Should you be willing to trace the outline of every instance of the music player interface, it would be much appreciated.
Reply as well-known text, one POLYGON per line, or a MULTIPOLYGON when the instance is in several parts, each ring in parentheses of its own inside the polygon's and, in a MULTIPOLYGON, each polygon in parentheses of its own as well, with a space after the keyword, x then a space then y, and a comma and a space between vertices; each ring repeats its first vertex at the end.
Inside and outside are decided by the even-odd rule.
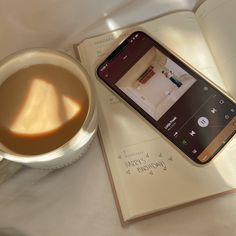
POLYGON ((207 161, 212 154, 211 152, 215 147, 219 147, 228 140, 224 140, 236 131, 236 123, 235 119, 236 111, 236 105, 204 80, 196 76, 179 64, 162 52, 151 38, 136 34, 128 40, 128 47, 127 43, 118 54, 116 51, 115 59, 105 61, 103 65, 100 67, 99 76, 105 79, 108 84, 112 85, 114 90, 128 101, 132 106, 146 117, 153 125, 186 154, 193 159, 203 163, 207 161), (228 133, 222 133, 226 126, 228 133), (209 146, 212 150, 206 152, 205 150, 209 146))
MULTIPOLYGON (((204 89, 204 81, 198 83, 178 101, 173 108, 169 109, 158 122, 158 127, 162 132, 188 155, 194 158, 197 157, 232 120, 236 114, 236 110, 235 105, 228 101, 221 95, 216 93, 214 89, 210 87, 206 92, 204 89), (202 95, 198 99, 194 99, 200 94, 202 95)), ((236 127, 233 127, 236 123, 232 123, 232 132, 236 127)), ((209 155, 204 158, 207 159, 209 155)), ((223 143, 225 140, 222 141, 222 145, 223 143)))

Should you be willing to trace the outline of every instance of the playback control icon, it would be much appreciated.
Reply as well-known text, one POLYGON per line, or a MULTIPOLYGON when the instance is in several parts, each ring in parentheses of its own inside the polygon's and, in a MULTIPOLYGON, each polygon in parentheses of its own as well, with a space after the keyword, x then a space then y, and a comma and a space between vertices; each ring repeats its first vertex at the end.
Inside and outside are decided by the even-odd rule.
POLYGON ((209 120, 205 117, 200 117, 198 120, 198 125, 201 127, 207 127, 209 124, 209 120))

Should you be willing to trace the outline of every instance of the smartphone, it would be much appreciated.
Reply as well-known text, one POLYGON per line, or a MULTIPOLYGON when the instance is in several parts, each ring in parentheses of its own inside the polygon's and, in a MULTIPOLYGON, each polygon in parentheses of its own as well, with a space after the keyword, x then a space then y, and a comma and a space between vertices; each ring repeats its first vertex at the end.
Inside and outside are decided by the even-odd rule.
POLYGON ((236 131, 236 103, 215 85, 168 49, 140 30, 132 33, 115 48, 98 67, 96 72, 98 79, 104 83, 115 93, 138 112, 145 119, 166 139, 170 142, 188 159, 198 164, 203 165, 211 161, 216 155, 234 135, 236 131))

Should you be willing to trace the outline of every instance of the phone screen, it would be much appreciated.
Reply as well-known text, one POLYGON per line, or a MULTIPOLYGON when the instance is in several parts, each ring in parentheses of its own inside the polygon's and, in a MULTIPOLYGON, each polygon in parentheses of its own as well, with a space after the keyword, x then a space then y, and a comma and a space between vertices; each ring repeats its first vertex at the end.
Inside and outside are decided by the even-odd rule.
POLYGON ((202 77, 165 48, 143 32, 139 31, 133 33, 114 50, 97 69, 97 76, 145 118, 160 132, 170 141, 174 144, 193 161, 200 164, 204 164, 210 161, 236 132, 236 104, 202 77))

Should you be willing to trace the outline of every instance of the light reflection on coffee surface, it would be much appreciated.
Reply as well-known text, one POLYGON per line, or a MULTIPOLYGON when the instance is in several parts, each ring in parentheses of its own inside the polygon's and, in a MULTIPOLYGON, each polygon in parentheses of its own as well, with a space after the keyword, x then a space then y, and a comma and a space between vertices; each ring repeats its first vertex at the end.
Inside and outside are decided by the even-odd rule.
POLYGON ((26 155, 34 155, 47 152, 59 147, 65 143, 75 135, 82 125, 87 114, 88 108, 88 97, 84 87, 78 78, 66 70, 60 67, 51 65, 42 64, 32 66, 19 70, 2 83, 0 87, 0 141, 6 147, 16 153, 26 155))
POLYGON ((63 116, 60 116, 59 110, 60 108, 59 100, 55 91, 55 87, 51 84, 39 79, 33 79, 32 84, 29 90, 29 95, 21 111, 14 121, 10 128, 11 131, 17 133, 25 135, 26 134, 32 134, 36 135, 40 133, 49 132, 58 128, 64 123, 73 118, 80 110, 80 104, 75 102, 70 98, 61 94, 62 103, 65 110, 63 116))

